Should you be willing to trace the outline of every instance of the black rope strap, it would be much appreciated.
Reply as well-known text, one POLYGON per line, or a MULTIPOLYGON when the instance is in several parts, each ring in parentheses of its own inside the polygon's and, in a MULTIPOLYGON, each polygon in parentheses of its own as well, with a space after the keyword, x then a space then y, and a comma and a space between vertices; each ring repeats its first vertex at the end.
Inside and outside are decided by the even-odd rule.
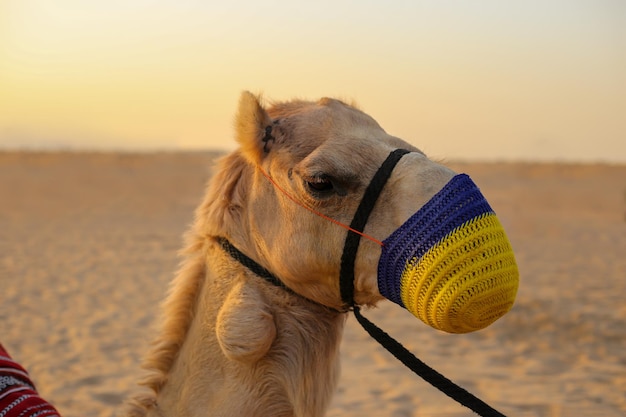
MULTIPOLYGON (((354 305, 354 269, 356 256, 360 241, 360 235, 349 232, 346 237, 341 260, 340 279, 340 288, 342 300, 345 304, 353 308, 354 314, 357 320, 370 336, 378 342, 395 357, 416 374, 451 398, 483 417, 506 417, 478 398, 433 369, 420 360, 397 341, 362 315, 359 306, 354 305)), ((388 156, 374 176, 366 190, 350 225, 351 228, 362 232, 381 192, 395 167, 401 158, 410 151, 402 149, 397 149, 388 156)))
POLYGON ((505 417, 505 416, 475 396, 453 382, 420 360, 397 341, 362 315, 358 306, 354 306, 354 314, 357 320, 368 333, 396 358, 416 374, 433 386, 454 400, 483 417, 505 417))
MULTIPOLYGON (((378 170, 367 187, 350 225, 352 229, 362 232, 374 207, 378 197, 396 165, 402 157, 411 151, 403 149, 397 149, 390 153, 378 170)), ((354 289, 354 272, 355 260, 360 241, 360 234, 349 232, 347 234, 341 259, 340 280, 340 288, 342 301, 350 307, 354 305, 353 297, 354 289)))
POLYGON ((218 237, 217 239, 221 246, 231 257, 239 262, 250 270, 255 274, 263 278, 274 285, 284 289, 290 292, 294 292, 289 288, 283 282, 270 272, 255 261, 246 255, 233 245, 224 237, 218 237))
POLYGON ((264 279, 268 282, 302 299, 320 306, 327 310, 340 314, 347 311, 340 311, 331 307, 321 304, 302 295, 294 291, 286 285, 285 285, 283 281, 242 252, 224 237, 217 237, 216 239, 222 248, 234 259, 258 276, 264 279))

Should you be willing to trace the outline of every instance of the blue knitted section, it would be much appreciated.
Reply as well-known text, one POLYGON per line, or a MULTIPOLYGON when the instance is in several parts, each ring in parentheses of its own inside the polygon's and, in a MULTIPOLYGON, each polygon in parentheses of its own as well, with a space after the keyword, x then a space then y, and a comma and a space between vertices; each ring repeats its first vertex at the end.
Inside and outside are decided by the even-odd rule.
POLYGON ((401 278, 408 262, 416 263, 432 247, 463 224, 486 213, 493 213, 492 209, 478 188, 467 174, 459 174, 454 177, 420 209, 399 228, 383 241, 382 253, 378 265, 378 284, 379 290, 384 297, 404 307, 401 297, 401 278))

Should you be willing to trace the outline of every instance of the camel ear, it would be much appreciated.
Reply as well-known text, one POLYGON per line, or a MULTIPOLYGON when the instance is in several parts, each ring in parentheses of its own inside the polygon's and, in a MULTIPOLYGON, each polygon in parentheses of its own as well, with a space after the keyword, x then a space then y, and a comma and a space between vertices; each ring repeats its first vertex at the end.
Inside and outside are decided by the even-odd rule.
POLYGON ((261 104, 261 97, 253 94, 247 91, 243 91, 240 98, 238 111, 235 122, 237 140, 246 158, 256 164, 260 163, 272 146, 271 131, 272 120, 261 104))

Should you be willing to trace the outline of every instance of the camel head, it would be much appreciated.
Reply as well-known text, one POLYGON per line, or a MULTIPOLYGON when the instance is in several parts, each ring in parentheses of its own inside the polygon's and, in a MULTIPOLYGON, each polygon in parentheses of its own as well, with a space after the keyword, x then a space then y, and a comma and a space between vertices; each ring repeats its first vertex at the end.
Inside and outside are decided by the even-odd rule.
POLYGON ((375 120, 355 107, 334 99, 324 98, 316 102, 294 100, 265 107, 258 96, 243 92, 235 122, 239 149, 223 159, 212 184, 217 200, 208 202, 199 216, 207 219, 206 233, 224 237, 278 278, 293 291, 315 302, 340 311, 350 302, 360 305, 374 305, 384 298, 394 300, 434 328, 461 333, 485 327, 511 308, 517 288, 517 271, 508 240, 495 216, 473 182, 429 158, 414 146, 385 132, 375 120), (346 229, 352 222, 368 186, 386 160, 397 149, 407 150, 397 156, 365 222, 350 268, 353 275, 352 301, 343 298, 340 277, 347 235, 355 233, 346 229), (443 316, 450 314, 471 316, 470 323, 443 316))

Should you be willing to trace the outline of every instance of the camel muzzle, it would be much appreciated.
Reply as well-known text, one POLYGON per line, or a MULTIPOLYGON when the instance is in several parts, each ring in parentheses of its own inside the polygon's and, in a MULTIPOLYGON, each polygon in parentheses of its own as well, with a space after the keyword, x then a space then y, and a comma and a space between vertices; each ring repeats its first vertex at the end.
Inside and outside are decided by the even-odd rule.
POLYGON ((383 296, 405 308, 431 327, 451 333, 467 333, 485 328, 511 309, 518 289, 519 275, 513 251, 503 228, 491 207, 469 176, 461 174, 454 177, 418 211, 384 241, 378 267, 378 288, 383 296))

